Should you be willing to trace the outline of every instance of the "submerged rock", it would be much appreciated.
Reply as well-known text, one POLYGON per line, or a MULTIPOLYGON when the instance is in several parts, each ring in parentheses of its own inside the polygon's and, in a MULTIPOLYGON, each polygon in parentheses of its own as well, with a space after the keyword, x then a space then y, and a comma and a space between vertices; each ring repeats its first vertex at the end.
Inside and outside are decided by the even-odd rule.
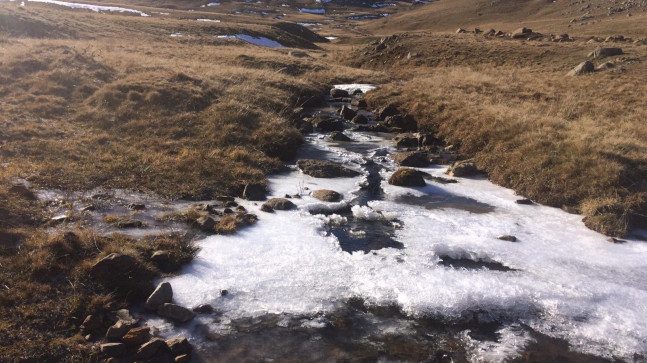
POLYGON ((353 141, 350 138, 341 132, 337 131, 333 131, 330 135, 330 139, 334 141, 347 142, 353 141))
POLYGON ((340 200, 341 198, 341 194, 335 191, 331 190, 323 189, 319 189, 321 190, 317 190, 313 191, 311 195, 315 198, 326 202, 336 202, 340 200))
POLYGON ((356 111, 353 110, 349 107, 345 105, 340 109, 340 111, 339 113, 342 118, 349 121, 353 119, 356 115, 356 111))
POLYGON ((424 177, 425 173, 419 171, 414 169, 404 168, 400 168, 390 177, 388 182, 393 185, 400 186, 410 186, 408 187, 417 186, 425 186, 426 184, 424 177))
POLYGON ((160 316, 176 322, 183 323, 187 322, 191 320, 195 317, 195 313, 188 309, 184 307, 175 304, 169 303, 164 303, 157 308, 157 314, 160 316))
POLYGON ((304 159, 297 161, 297 167, 305 174, 313 177, 320 178, 354 177, 360 175, 359 172, 349 169, 338 163, 312 159, 304 159))

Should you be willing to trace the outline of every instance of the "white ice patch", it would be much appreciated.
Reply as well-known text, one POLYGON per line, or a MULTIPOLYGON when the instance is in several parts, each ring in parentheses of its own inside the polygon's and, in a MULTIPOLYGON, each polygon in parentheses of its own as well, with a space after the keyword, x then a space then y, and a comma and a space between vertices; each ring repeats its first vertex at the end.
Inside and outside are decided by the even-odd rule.
POLYGON ((171 36, 169 37, 173 37, 175 38, 179 37, 183 37, 185 36, 181 33, 173 33, 169 35, 171 36))
POLYGON ((252 44, 259 46, 275 48, 280 48, 284 47, 283 45, 276 41, 263 37, 255 37, 244 34, 237 34, 236 37, 237 38, 252 44))
POLYGON ((360 206, 356 205, 351 208, 354 217, 359 219, 374 220, 393 220, 397 219, 397 213, 389 212, 383 212, 372 208, 368 206, 360 206))
POLYGON ((360 90, 364 93, 365 93, 374 89, 379 85, 373 84, 339 84, 332 86, 335 88, 345 90, 349 92, 352 92, 356 90, 360 90))
POLYGON ((198 22, 208 22, 219 23, 222 21, 215 19, 197 19, 198 22))
POLYGON ((296 24, 306 27, 312 27, 321 26, 324 24, 318 23, 313 23, 303 22, 299 22, 296 24))
POLYGON ((516 358, 520 356, 520 352, 533 340, 524 329, 522 329, 517 323, 498 330, 497 332, 500 336, 500 341, 480 341, 472 339, 468 334, 468 330, 463 333, 462 339, 466 344, 468 352, 468 359, 472 362, 501 362, 516 358))
MULTIPOLYGON (((305 189, 332 189, 344 194, 344 200, 349 201, 365 177, 329 179, 312 178, 294 171, 270 177, 269 184, 272 196, 302 194, 302 198, 292 198, 298 210, 263 213, 259 203, 240 201, 245 208, 259 216, 258 223, 231 236, 211 236, 198 243, 200 250, 195 260, 176 277, 170 278, 176 303, 189 307, 209 303, 224 314, 222 320, 261 315, 266 313, 313 314, 331 311, 351 297, 361 297, 370 303, 382 305, 396 304, 411 316, 436 315, 452 318, 479 311, 491 318, 525 324, 545 334, 568 340, 573 349, 602 356, 631 360, 634 353, 647 354, 647 243, 631 239, 625 244, 608 243, 604 236, 587 229, 579 216, 545 206, 515 204, 517 198, 511 190, 496 186, 483 179, 460 179, 456 184, 429 183, 425 188, 405 188, 383 184, 386 200, 370 202, 367 208, 353 208, 354 215, 371 216, 379 210, 383 216, 396 216, 403 224, 393 237, 405 247, 399 250, 386 248, 369 253, 341 251, 337 237, 325 235, 324 226, 336 217, 323 218, 306 212, 308 204, 319 203, 305 189), (433 209, 395 202, 396 198, 407 193, 422 198, 432 195, 468 198, 493 207, 491 212, 477 214, 458 208, 433 209), (440 264, 440 254, 497 262, 516 270, 507 272, 482 269, 451 268, 440 264), (497 240, 502 233, 517 236, 517 243, 497 240), (219 297, 222 289, 230 291, 226 298, 219 297)), ((474 343, 472 360, 500 361, 502 357, 513 357, 530 339, 518 332, 514 323, 500 330, 502 338, 497 344, 474 343)), ((336 154, 335 159, 349 163, 358 156, 317 137, 310 141, 336 154)), ((164 334, 173 335, 179 331, 171 325, 153 319, 149 324, 159 326, 164 334)), ((434 167, 421 169, 438 176, 445 168, 434 167)), ((380 142, 375 142, 375 148, 385 148, 380 142)))
POLYGON ((332 36, 326 36, 328 37, 324 37, 329 40, 334 40, 338 39, 338 37, 332 36))
POLYGON ((47 3, 74 8, 88 9, 97 12, 105 11, 112 12, 125 12, 134 13, 138 14, 142 16, 150 16, 142 11, 120 7, 110 6, 105 6, 85 4, 79 3, 67 2, 55 0, 29 0, 29 2, 36 2, 47 3))
POLYGON ((219 6, 222 4, 218 2, 210 2, 210 3, 200 6, 203 7, 208 7, 219 6))
POLYGON ((312 9, 314 8, 299 8, 299 11, 304 13, 319 14, 325 14, 326 12, 326 10, 322 8, 312 9))

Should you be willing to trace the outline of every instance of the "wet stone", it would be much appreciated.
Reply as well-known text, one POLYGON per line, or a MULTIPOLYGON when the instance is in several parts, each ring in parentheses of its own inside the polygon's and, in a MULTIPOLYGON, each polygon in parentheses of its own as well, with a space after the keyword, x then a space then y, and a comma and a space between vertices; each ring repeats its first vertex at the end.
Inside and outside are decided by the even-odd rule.
POLYGON ((209 304, 202 304, 193 308, 192 311, 199 314, 210 314, 214 312, 214 307, 209 304))
POLYGON ((511 235, 501 235, 497 237, 497 239, 505 241, 514 242, 518 241, 517 240, 517 238, 515 236, 511 235))

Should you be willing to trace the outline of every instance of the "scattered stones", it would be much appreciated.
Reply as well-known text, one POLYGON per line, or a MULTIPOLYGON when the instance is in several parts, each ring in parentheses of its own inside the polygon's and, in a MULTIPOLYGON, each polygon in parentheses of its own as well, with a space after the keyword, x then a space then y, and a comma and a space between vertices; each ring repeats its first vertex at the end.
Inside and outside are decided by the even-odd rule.
POLYGON ((353 119, 356 115, 356 111, 345 105, 344 104, 341 108, 339 113, 342 118, 349 121, 353 119))
POLYGON ((250 183, 245 186, 243 193, 243 198, 247 200, 256 201, 261 201, 266 199, 266 195, 267 191, 266 190, 265 185, 257 183, 250 183))
POLYGON ((425 186, 424 173, 414 169, 404 168, 400 168, 390 177, 388 182, 393 185, 400 186, 414 187, 417 186, 425 186))
POLYGON ((148 298, 146 301, 145 306, 146 309, 155 311, 163 304, 172 302, 173 294, 172 288, 169 282, 161 282, 154 291, 148 298))
POLYGON ((334 141, 345 142, 349 142, 353 140, 341 132, 337 131, 333 131, 330 135, 330 139, 334 141))
POLYGON ((196 224, 198 228, 205 232, 213 232, 217 222, 215 219, 210 216, 202 216, 196 220, 196 224))
POLYGON ((393 159, 397 164, 401 166, 418 167, 425 167, 429 166, 430 162, 428 157, 425 153, 419 152, 400 152, 393 155, 393 159))
POLYGON ((345 90, 333 88, 333 89, 330 90, 330 96, 334 98, 347 97, 349 97, 349 93, 345 90))
POLYGON ((402 134, 395 136, 392 140, 396 148, 417 148, 418 146, 418 137, 412 134, 402 134))
POLYGON ((132 328, 120 339, 125 343, 132 346, 138 346, 144 343, 149 339, 150 333, 150 328, 146 326, 142 327, 132 328))
POLYGON ((178 305, 170 303, 164 303, 158 307, 157 312, 158 315, 176 322, 183 323, 187 322, 191 320, 195 317, 195 313, 188 309, 178 305))
POLYGON ((214 307, 209 304, 202 304, 198 306, 197 306, 192 309, 193 312, 200 314, 210 314, 214 312, 214 307))
POLYGON ((185 337, 178 338, 166 340, 166 344, 170 351, 173 356, 177 356, 191 353, 192 348, 191 345, 185 337))
POLYGON ((271 209, 272 210, 289 210, 295 208, 296 206, 295 204, 287 199, 281 198, 273 198, 264 203, 262 207, 267 207, 271 209))
POLYGON ((455 177, 468 177, 473 176, 479 173, 479 171, 473 161, 469 160, 464 161, 455 162, 452 166, 447 169, 446 174, 455 177))
POLYGON ((122 343, 104 343, 106 344, 101 344, 100 347, 101 352, 107 356, 112 357, 116 357, 120 356, 124 354, 126 350, 126 346, 122 343))
POLYGON ((588 61, 586 61, 581 63, 570 71, 567 75, 570 76, 575 76, 582 75, 594 72, 595 68, 592 62, 588 61))
POLYGON ((608 48, 598 47, 592 52, 587 56, 592 57, 597 59, 625 54, 621 48, 608 48))
POLYGON ((529 199, 525 198, 523 199, 519 199, 515 201, 515 203, 523 205, 531 205, 535 204, 529 199))
POLYGON ((518 239, 514 236, 510 235, 501 235, 497 237, 497 239, 505 241, 514 242, 518 241, 516 240, 518 239))
POLYGON ((335 191, 326 189, 319 189, 321 190, 316 190, 312 192, 311 196, 322 201, 329 202, 336 202, 340 200, 341 198, 341 194, 335 191))
POLYGON ((355 177, 361 174, 359 172, 349 169, 338 163, 327 161, 311 159, 303 159, 296 162, 297 166, 304 174, 319 178, 355 177))
POLYGON ((602 64, 598 65, 597 70, 604 70, 608 69, 615 68, 615 64, 612 62, 603 62, 602 64))
POLYGON ((528 28, 524 27, 517 29, 511 33, 511 38, 514 39, 518 39, 527 38, 532 34, 532 30, 528 28))
POLYGON ((152 358, 165 344, 164 340, 157 338, 153 338, 148 342, 140 346, 140 347, 135 354, 135 358, 144 360, 152 358))
POLYGON ((359 124, 367 124, 369 120, 368 119, 365 115, 359 114, 357 114, 351 121, 352 123, 359 124))

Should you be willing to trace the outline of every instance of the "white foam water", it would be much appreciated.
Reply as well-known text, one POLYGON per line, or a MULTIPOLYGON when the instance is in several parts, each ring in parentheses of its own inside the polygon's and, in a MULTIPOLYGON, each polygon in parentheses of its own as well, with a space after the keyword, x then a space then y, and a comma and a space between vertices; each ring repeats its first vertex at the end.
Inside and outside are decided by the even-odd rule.
MULTIPOLYGON (((456 320, 477 311, 483 319, 504 322, 496 342, 482 342, 463 336, 472 361, 500 361, 515 357, 532 339, 518 327, 526 325, 543 334, 567 340, 574 350, 609 358, 633 359, 633 354, 647 354, 647 244, 630 238, 625 244, 608 243, 605 237, 586 228, 578 215, 539 205, 519 205, 513 191, 492 184, 483 178, 459 178, 456 184, 439 184, 431 182, 425 187, 411 188, 394 186, 381 182, 385 197, 362 206, 352 206, 354 218, 397 220, 403 225, 395 231, 395 239, 404 245, 403 249, 385 248, 369 252, 343 252, 335 235, 324 234, 326 224, 344 223, 344 217, 334 214, 326 216, 310 214, 311 208, 352 203, 368 173, 354 178, 319 179, 294 171, 268 178, 272 197, 299 194, 302 198, 291 198, 298 208, 291 211, 261 212, 259 203, 238 201, 259 217, 258 223, 231 236, 212 236, 198 242, 200 250, 195 260, 176 277, 167 280, 173 285, 175 302, 189 307, 207 303, 224 313, 219 328, 232 319, 259 316, 267 313, 305 315, 334 311, 348 299, 358 297, 378 306, 395 305, 411 317, 437 316, 456 320), (429 195, 461 197, 492 207, 488 213, 472 213, 467 209, 399 202, 401 197, 424 198, 429 195), (506 271, 449 267, 441 262, 446 256, 499 263, 511 269, 506 271), (310 189, 334 189, 343 194, 343 201, 337 204, 318 201, 309 195, 310 189), (519 241, 509 242, 496 239, 501 234, 515 235, 519 241), (230 293, 225 299, 219 295, 224 288, 230 293)), ((333 153, 333 159, 358 170, 365 170, 356 163, 359 155, 321 137, 310 137, 309 143, 333 153)), ((167 335, 192 335, 195 324, 214 324, 200 315, 192 325, 180 329, 157 319, 149 321, 167 335)), ((360 134, 360 139, 374 144, 376 150, 386 147, 376 135, 360 134)), ((443 166, 421 169, 437 177, 446 170, 443 166)), ((385 181, 396 168, 389 160, 383 176, 385 181)), ((313 326, 320 326, 326 322, 315 321, 313 326)), ((361 85, 348 85, 347 90, 361 85)))

